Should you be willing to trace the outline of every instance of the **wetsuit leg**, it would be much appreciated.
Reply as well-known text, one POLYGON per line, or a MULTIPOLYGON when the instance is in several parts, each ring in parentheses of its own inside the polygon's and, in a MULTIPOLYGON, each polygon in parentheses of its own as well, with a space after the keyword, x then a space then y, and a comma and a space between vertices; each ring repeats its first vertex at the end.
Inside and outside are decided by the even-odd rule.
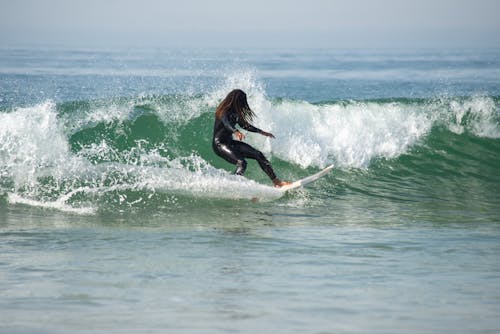
POLYGON ((243 156, 240 153, 232 144, 226 144, 218 143, 220 144, 214 145, 214 149, 215 153, 223 158, 227 161, 237 166, 235 173, 237 175, 243 175, 246 169, 247 163, 243 156))
POLYGON ((269 177, 272 180, 276 179, 276 176, 272 167, 270 163, 266 158, 263 153, 249 145, 243 142, 237 142, 235 146, 236 146, 240 153, 242 155, 246 158, 255 159, 259 164, 261 168, 269 177))
POLYGON ((239 175, 243 175, 246 169, 247 163, 244 158, 256 159, 262 169, 270 178, 272 180, 276 179, 276 176, 270 163, 265 157, 262 152, 243 142, 235 141, 230 144, 219 144, 214 147, 216 153, 227 161, 237 165, 237 169, 235 174, 239 175))

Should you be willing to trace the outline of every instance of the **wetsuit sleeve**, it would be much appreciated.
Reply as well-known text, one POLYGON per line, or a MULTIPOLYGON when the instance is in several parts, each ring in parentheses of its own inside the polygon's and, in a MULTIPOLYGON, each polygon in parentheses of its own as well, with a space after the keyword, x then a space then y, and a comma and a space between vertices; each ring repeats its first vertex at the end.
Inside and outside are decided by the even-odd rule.
POLYGON ((238 124, 244 129, 250 132, 262 133, 262 130, 250 124, 243 121, 240 121, 238 124))

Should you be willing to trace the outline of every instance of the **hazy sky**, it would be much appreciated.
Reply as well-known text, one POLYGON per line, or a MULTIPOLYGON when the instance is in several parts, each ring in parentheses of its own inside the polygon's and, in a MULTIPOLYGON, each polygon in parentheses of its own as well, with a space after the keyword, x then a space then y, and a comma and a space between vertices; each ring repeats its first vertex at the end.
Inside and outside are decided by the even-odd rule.
POLYGON ((210 45, 234 47, 247 45, 252 46, 298 47, 303 46, 326 47, 393 47, 416 46, 500 46, 500 0, 287 0, 174 0, 0 0, 0 45, 25 44, 88 46, 124 45, 137 46, 206 46, 210 45))

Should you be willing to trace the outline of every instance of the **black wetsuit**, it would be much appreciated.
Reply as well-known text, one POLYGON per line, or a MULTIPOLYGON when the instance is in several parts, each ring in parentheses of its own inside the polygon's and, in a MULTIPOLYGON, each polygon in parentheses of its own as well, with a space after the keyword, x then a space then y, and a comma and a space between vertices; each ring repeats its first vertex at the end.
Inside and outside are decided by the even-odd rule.
POLYGON ((245 172, 247 164, 244 158, 256 159, 263 170, 272 180, 276 179, 276 176, 269 162, 262 153, 244 142, 233 140, 232 135, 236 130, 235 126, 237 124, 242 128, 248 131, 253 132, 260 133, 261 130, 240 119, 236 111, 229 109, 221 119, 215 118, 213 141, 213 148, 216 154, 233 164, 236 164, 237 168, 234 174, 241 175, 245 172))

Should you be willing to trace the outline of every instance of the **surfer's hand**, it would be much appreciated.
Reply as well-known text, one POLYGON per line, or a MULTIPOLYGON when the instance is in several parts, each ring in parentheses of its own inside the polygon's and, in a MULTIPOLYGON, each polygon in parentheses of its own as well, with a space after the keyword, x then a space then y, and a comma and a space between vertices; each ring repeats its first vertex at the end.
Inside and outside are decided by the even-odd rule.
POLYGON ((274 138, 276 137, 272 134, 264 131, 261 131, 261 134, 267 137, 274 138))
POLYGON ((242 141, 245 137, 245 135, 239 131, 238 130, 234 132, 235 137, 239 140, 242 141))

